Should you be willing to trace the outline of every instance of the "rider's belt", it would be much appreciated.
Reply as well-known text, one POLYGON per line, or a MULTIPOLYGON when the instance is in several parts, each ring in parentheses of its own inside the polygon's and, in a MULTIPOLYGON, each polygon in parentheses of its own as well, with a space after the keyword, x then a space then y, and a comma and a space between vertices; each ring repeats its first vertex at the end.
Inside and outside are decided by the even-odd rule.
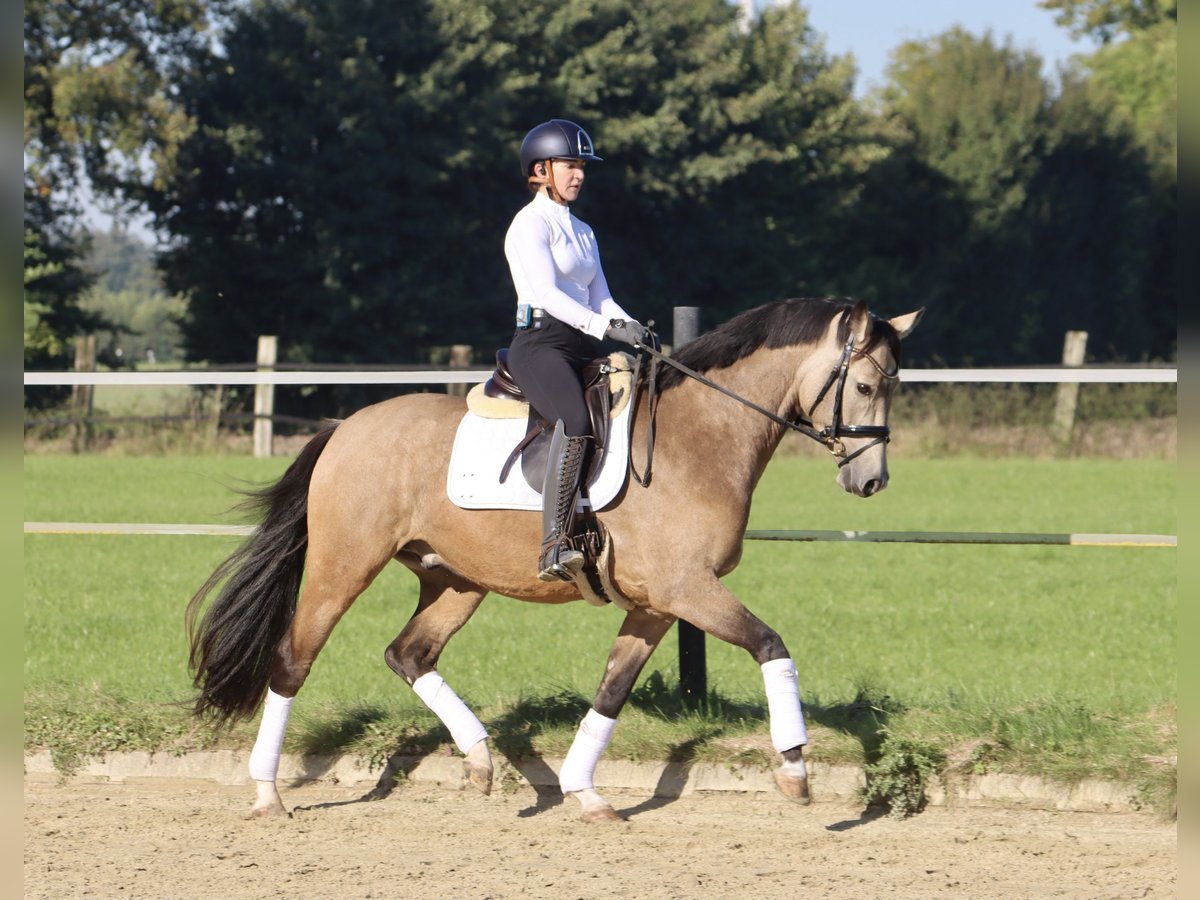
POLYGON ((518 322, 518 328, 523 329, 538 330, 542 328, 544 320, 552 317, 544 309, 530 307, 528 315, 528 320, 522 323, 518 322))

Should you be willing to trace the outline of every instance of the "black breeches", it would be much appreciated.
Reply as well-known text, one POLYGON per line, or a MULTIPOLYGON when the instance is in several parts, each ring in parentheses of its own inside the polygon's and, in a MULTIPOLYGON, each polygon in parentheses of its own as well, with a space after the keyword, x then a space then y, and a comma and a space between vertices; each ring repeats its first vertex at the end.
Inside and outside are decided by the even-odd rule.
POLYGON ((539 320, 540 328, 518 329, 510 346, 507 359, 510 372, 535 410, 552 424, 561 418, 566 436, 588 436, 592 429, 584 400, 580 372, 586 364, 601 354, 600 342, 550 316, 539 320))

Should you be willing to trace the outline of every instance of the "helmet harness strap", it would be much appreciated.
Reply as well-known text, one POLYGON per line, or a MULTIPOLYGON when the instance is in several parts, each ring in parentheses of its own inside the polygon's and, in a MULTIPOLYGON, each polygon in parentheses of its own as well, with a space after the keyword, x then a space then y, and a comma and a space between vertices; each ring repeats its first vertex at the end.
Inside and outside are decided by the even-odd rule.
POLYGON ((540 161, 546 173, 544 178, 533 176, 529 177, 530 182, 545 186, 546 191, 548 196, 557 203, 563 201, 554 179, 553 168, 552 164, 553 158, 540 161))

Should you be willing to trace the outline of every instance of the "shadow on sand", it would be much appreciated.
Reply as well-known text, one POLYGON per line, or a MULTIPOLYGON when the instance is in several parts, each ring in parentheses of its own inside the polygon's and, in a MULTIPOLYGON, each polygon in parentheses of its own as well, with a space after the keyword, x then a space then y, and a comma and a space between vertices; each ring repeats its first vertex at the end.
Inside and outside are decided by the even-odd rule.
MULTIPOLYGON (((650 798, 619 812, 625 819, 669 805, 682 795, 703 747, 725 735, 734 723, 766 719, 765 705, 730 700, 712 691, 699 701, 685 702, 677 685, 655 671, 630 695, 629 704, 647 715, 673 722, 685 716, 695 721, 699 735, 667 747, 665 765, 650 798)), ((556 774, 536 748, 540 735, 549 730, 576 726, 590 707, 590 701, 578 692, 560 690, 544 696, 524 698, 489 723, 488 729, 494 751, 507 760, 535 791, 536 801, 518 812, 519 817, 530 817, 563 804, 556 774)), ((850 703, 828 705, 810 704, 805 707, 809 721, 853 736, 860 742, 866 762, 877 760, 889 717, 903 708, 893 700, 861 688, 850 703)), ((358 707, 308 730, 306 745, 316 754, 305 757, 306 765, 298 780, 318 779, 332 768, 337 753, 358 750, 365 735, 378 732, 387 715, 378 710, 358 707)), ((395 740, 376 784, 358 799, 318 804, 297 809, 321 809, 384 799, 428 756, 445 751, 446 733, 440 724, 429 727, 408 726, 395 740)), ((859 817, 826 826, 830 831, 843 831, 869 823, 885 812, 869 807, 859 817)))

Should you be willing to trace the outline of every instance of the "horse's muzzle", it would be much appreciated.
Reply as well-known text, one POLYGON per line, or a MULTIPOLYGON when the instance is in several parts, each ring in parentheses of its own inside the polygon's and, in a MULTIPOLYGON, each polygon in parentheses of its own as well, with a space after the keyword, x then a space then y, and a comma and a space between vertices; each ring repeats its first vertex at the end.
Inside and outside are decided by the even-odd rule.
POLYGON ((836 482, 846 491, 860 497, 869 497, 881 491, 887 486, 888 478, 886 463, 881 471, 861 473, 864 477, 858 477, 853 464, 839 469, 836 482))

